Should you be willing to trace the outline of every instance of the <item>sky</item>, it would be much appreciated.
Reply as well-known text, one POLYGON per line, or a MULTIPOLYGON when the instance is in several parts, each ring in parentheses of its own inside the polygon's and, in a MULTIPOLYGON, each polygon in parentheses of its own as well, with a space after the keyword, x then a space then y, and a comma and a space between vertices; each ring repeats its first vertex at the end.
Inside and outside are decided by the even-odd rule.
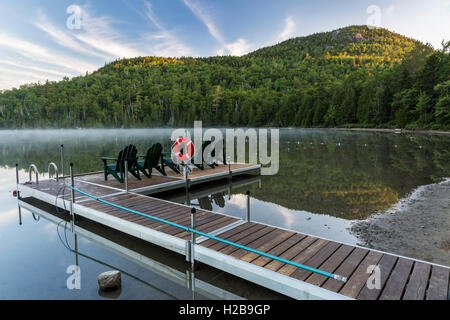
POLYGON ((150 55, 176 57, 187 56, 242 55, 262 47, 276 44, 290 38, 332 30, 350 25, 372 25, 383 27, 440 48, 442 39, 450 40, 450 0, 316 0, 312 1, 294 0, 87 0, 0 0, 0 90, 13 88, 24 84, 58 80, 91 72, 116 59, 150 55))

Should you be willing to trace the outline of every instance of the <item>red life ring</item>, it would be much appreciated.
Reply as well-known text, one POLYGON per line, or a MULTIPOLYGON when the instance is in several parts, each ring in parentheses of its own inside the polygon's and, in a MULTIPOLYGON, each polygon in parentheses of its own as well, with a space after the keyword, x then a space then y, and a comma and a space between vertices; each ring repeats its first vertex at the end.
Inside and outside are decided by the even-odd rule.
POLYGON ((192 142, 189 138, 185 137, 176 140, 175 145, 174 143, 173 151, 176 157, 180 160, 184 162, 186 162, 192 158, 194 154, 194 146, 192 142), (182 154, 180 150, 180 146, 184 143, 186 145, 188 150, 187 154, 182 154))

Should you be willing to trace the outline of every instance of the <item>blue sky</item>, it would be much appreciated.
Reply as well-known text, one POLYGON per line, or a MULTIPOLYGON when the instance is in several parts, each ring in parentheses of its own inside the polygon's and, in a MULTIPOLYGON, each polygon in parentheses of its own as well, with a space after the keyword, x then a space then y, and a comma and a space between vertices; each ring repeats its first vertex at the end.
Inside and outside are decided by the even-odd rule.
POLYGON ((239 55, 298 36, 302 36, 355 24, 374 24, 439 47, 443 39, 450 40, 450 0, 337 0, 333 1, 317 0, 312 1, 290 0, 116 0, 40 0, 0 0, 0 90, 19 86, 26 83, 50 80, 59 80, 66 76, 70 77, 90 72, 117 58, 148 55, 180 57, 185 56, 239 55))

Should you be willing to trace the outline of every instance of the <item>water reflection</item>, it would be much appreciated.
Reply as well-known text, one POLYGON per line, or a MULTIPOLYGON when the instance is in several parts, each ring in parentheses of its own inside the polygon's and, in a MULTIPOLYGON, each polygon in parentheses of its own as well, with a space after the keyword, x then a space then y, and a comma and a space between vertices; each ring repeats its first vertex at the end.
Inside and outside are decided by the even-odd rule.
MULTIPOLYGON (((280 169, 277 175, 263 177, 263 188, 252 188, 252 196, 262 201, 277 204, 288 209, 330 215, 345 219, 364 219, 377 212, 385 210, 409 194, 418 186, 438 182, 450 175, 450 139, 445 136, 429 136, 385 133, 323 130, 282 130, 280 136, 280 169)), ((0 166, 4 168, 12 168, 17 161, 21 168, 27 170, 30 163, 35 163, 41 171, 45 171, 50 161, 60 164, 60 153, 59 146, 62 142, 65 147, 66 171, 68 162, 74 162, 76 173, 102 170, 101 156, 117 154, 126 144, 133 143, 141 150, 145 150, 155 142, 161 142, 166 152, 170 147, 170 129, 146 129, 141 130, 60 130, 26 131, 0 131, 0 166)), ((210 207, 204 198, 204 205, 210 207)))

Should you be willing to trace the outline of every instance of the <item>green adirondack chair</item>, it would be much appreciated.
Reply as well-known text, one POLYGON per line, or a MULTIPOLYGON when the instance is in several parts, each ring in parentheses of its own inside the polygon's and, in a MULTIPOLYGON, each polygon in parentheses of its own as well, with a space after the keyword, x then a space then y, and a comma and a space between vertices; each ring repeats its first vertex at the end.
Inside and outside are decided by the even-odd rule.
MULTIPOLYGON (((207 146, 211 144, 211 141, 207 141, 209 140, 202 142, 202 155, 201 153, 202 159, 202 163, 200 164, 195 164, 194 162, 194 158, 191 160, 194 165, 201 170, 204 170, 204 163, 206 163, 209 167, 214 168, 219 164, 215 162, 211 163, 207 163, 203 158, 203 155, 205 150, 207 146)), ((225 158, 225 148, 223 148, 223 162, 225 165, 227 164, 225 158)), ((214 157, 215 157, 215 150, 213 150, 211 156, 214 157)))
POLYGON ((165 176, 167 175, 164 168, 164 157, 162 154, 162 145, 159 143, 157 143, 148 149, 146 156, 139 156, 145 158, 144 161, 138 161, 138 168, 146 177, 151 178, 152 176, 152 169, 154 168, 158 171, 165 176))
POLYGON ((162 152, 163 157, 162 158, 162 166, 163 170, 165 170, 164 167, 166 166, 178 174, 181 174, 181 172, 178 166, 173 161, 171 157, 171 152, 162 152))
POLYGON ((104 164, 104 177, 106 182, 109 174, 111 174, 115 178, 121 183, 124 183, 125 173, 125 159, 128 164, 128 172, 135 176, 139 180, 141 180, 138 167, 137 160, 137 148, 133 145, 129 145, 119 152, 118 157, 116 158, 103 157, 101 158, 104 164), (115 161, 115 164, 108 164, 108 161, 115 161))

